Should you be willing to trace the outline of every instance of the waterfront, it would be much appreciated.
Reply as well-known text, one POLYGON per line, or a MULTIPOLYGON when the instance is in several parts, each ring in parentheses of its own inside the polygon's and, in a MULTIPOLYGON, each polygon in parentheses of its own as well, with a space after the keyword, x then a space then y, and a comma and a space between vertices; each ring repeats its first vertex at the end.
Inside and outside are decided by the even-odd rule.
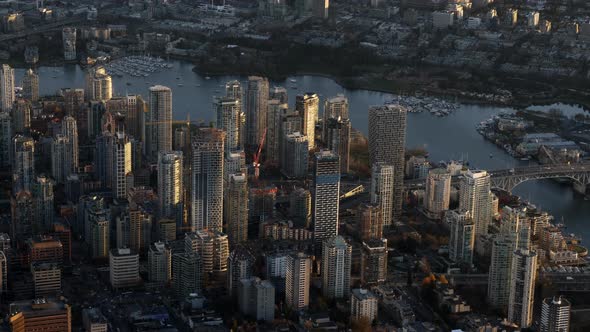
MULTIPOLYGON (((514 111, 508 108, 462 104, 459 109, 445 117, 436 117, 427 112, 408 114, 407 147, 425 147, 429 151, 431 161, 454 159, 467 159, 472 166, 485 169, 510 168, 526 162, 518 161, 479 135, 475 129, 477 124, 502 111, 514 111)), ((207 79, 192 71, 192 64, 180 61, 172 61, 174 67, 153 74, 147 77, 136 77, 126 76, 113 78, 115 93, 121 95, 128 93, 146 95, 148 86, 158 84, 167 85, 173 89, 174 118, 185 119, 188 113, 192 119, 202 119, 209 122, 214 118, 211 104, 213 96, 223 94, 223 85, 228 81, 234 79, 245 81, 247 77, 218 76, 207 79)), ((549 180, 523 183, 516 188, 514 193, 553 214, 558 221, 563 217, 568 233, 573 232, 585 239, 590 239, 590 227, 585 226, 590 214, 590 202, 575 194, 569 186, 549 180)), ((329 78, 314 76, 293 76, 282 82, 273 82, 273 84, 287 87, 289 94, 289 102, 293 106, 296 94, 308 91, 316 92, 324 98, 343 93, 350 99, 350 116, 353 126, 366 134, 367 130, 367 110, 370 105, 379 105, 394 98, 391 94, 362 90, 346 90, 329 78), (296 80, 298 89, 292 89, 289 80, 296 80)), ((84 72, 80 67, 73 65, 62 67, 39 67, 40 81, 40 91, 41 95, 54 94, 59 88, 72 87, 84 88, 84 72)), ((16 69, 15 78, 18 86, 22 80, 24 69, 16 69)))

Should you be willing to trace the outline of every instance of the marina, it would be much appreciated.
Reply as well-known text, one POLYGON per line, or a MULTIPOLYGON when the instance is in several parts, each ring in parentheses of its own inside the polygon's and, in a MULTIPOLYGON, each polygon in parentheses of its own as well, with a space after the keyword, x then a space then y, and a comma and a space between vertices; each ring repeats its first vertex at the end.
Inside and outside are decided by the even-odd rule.
POLYGON ((460 104, 434 97, 420 96, 398 96, 392 100, 391 103, 398 104, 405 107, 410 113, 417 113, 428 112, 433 115, 440 117, 447 116, 458 109, 460 108, 460 104))
POLYGON ((109 74, 115 77, 122 77, 126 75, 134 77, 147 77, 151 74, 167 69, 171 69, 174 65, 158 57, 153 57, 145 55, 141 56, 130 56, 117 59, 110 62, 104 65, 105 68, 109 74))

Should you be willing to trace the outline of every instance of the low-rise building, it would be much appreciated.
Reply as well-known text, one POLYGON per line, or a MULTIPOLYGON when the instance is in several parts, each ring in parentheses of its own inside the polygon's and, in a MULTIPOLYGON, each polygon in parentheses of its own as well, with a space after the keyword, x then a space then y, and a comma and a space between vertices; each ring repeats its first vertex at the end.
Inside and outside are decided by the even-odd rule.
POLYGON ((108 332, 108 321, 102 313, 99 308, 88 308, 83 310, 82 314, 83 318, 83 325, 85 330, 89 332, 108 332))
POLYGON ((129 248, 110 249, 109 258, 110 278, 111 286, 116 289, 121 288, 133 287, 138 285, 140 281, 139 272, 139 256, 137 253, 133 253, 129 248))
POLYGON ((365 319, 371 322, 377 318, 378 308, 378 297, 374 295, 370 290, 362 289, 353 289, 351 293, 351 320, 358 320, 365 319))

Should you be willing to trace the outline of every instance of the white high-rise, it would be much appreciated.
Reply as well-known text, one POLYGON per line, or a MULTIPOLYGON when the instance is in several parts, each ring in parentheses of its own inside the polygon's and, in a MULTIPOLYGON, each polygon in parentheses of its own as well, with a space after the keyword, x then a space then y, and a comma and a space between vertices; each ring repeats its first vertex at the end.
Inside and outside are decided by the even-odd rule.
POLYGON ((503 235, 504 234, 496 236, 492 243, 492 250, 491 261, 489 270, 488 287, 487 295, 489 304, 494 307, 499 308, 507 308, 510 289, 510 272, 512 265, 512 256, 516 246, 513 236, 503 235))
POLYGON ((13 174, 13 191, 15 194, 21 191, 31 191, 31 186, 34 180, 35 170, 34 156, 35 148, 34 140, 31 137, 18 135, 13 139, 13 147, 14 149, 12 153, 13 159, 13 166, 12 170, 13 174))
POLYGON ((108 74, 105 68, 101 66, 88 69, 86 73, 86 88, 84 94, 88 101, 107 101, 111 99, 113 95, 112 77, 108 74))
POLYGON ((68 138, 69 143, 69 147, 68 164, 71 169, 67 170, 68 175, 74 173, 78 173, 79 157, 78 134, 77 123, 74 117, 68 115, 64 117, 62 121, 61 134, 68 138))
POLYGON ((559 296, 554 297, 549 297, 544 299, 542 305, 541 318, 539 332, 568 332, 570 329, 570 315, 571 305, 569 301, 563 297, 559 296))
POLYGON ((223 209, 224 147, 225 133, 219 129, 205 128, 201 128, 193 139, 192 146, 192 173, 191 206, 192 212, 191 225, 192 231, 207 229, 221 232, 223 228, 223 209))
POLYGON ((128 136, 123 132, 116 132, 112 148, 113 157, 112 158, 112 170, 111 187, 114 197, 119 198, 127 198, 128 180, 132 170, 132 158, 131 143, 128 136))
POLYGON ((524 249, 518 249, 513 253, 510 283, 510 294, 508 308, 508 320, 516 324, 522 329, 530 327, 532 323, 533 315, 534 292, 535 286, 537 266, 537 255, 535 251, 531 251, 524 249))
POLYGON ((176 222, 178 231, 182 228, 183 196, 183 155, 181 151, 172 151, 170 152, 160 152, 158 159, 158 188, 159 210, 160 218, 173 218, 176 222))
POLYGON ((339 156, 328 150, 323 150, 315 154, 316 161, 315 178, 314 205, 314 241, 317 251, 321 250, 322 241, 338 236, 339 205, 340 189, 340 173, 339 156))
POLYGON ((28 100, 34 103, 38 101, 39 97, 39 78, 38 74, 33 71, 32 69, 28 69, 25 73, 23 80, 23 97, 28 100))
POLYGON ((372 166, 371 189, 371 204, 378 204, 381 213, 383 226, 387 227, 391 226, 392 222, 393 197, 394 171, 394 166, 381 163, 376 163, 372 166))
POLYGON ((311 277, 311 267, 312 265, 311 258, 307 255, 303 253, 296 253, 298 254, 289 255, 287 258, 285 296, 285 301, 287 306, 294 310, 297 310, 307 308, 309 304, 309 296, 311 277))
POLYGON ((401 215, 403 198, 404 159, 405 155, 407 112, 405 108, 399 105, 385 105, 383 106, 374 106, 369 108, 369 150, 371 163, 385 163, 394 167, 393 193, 392 223, 398 220, 401 215))
POLYGON ((253 146, 257 146, 260 142, 266 128, 267 115, 269 92, 269 83, 266 78, 255 76, 250 76, 248 79, 248 85, 245 98, 246 114, 246 144, 253 146))
POLYGON ((492 204, 491 181, 490 176, 485 170, 470 170, 461 178, 459 197, 460 198, 459 209, 469 211, 475 226, 476 237, 487 234, 489 224, 493 216, 492 208, 492 204))
POLYGON ((15 90, 14 73, 14 69, 7 64, 3 64, 1 69, 2 69, 0 80, 0 91, 1 111, 10 111, 15 100, 15 90))
POLYGON ((302 118, 302 126, 301 130, 302 134, 308 138, 308 146, 309 150, 315 150, 315 125, 318 120, 319 106, 319 96, 315 93, 306 93, 303 95, 297 95, 296 98, 295 108, 296 110, 302 118))
POLYGON ((282 161, 281 172, 288 178, 305 178, 308 173, 308 163, 309 155, 308 148, 309 144, 308 137, 298 132, 287 135, 283 138, 284 146, 283 152, 281 160, 282 161))
POLYGON ((368 290, 364 289, 353 289, 351 295, 351 319, 356 320, 366 319, 370 322, 377 318, 378 310, 378 297, 368 290))
POLYGON ((133 253, 129 248, 120 248, 118 249, 113 249, 109 251, 109 266, 111 286, 116 289, 136 286, 140 282, 139 269, 139 256, 137 253, 133 253))
POLYGON ((149 281, 162 285, 164 285, 171 281, 172 277, 172 262, 171 249, 165 242, 154 242, 150 247, 148 253, 148 277, 149 281))
POLYGON ((148 108, 148 112, 146 116, 146 154, 149 160, 156 161, 159 152, 166 152, 172 150, 172 92, 170 88, 160 85, 156 85, 149 88, 148 108))
POLYGON ((324 105, 324 108, 322 120, 322 141, 326 143, 326 124, 328 123, 328 119, 349 119, 349 103, 347 98, 344 95, 340 94, 338 95, 327 99, 324 105))
POLYGON ((352 246, 341 236, 337 236, 333 238, 325 240, 323 244, 321 269, 322 281, 322 287, 323 295, 329 299, 339 299, 348 297, 350 292, 352 246))
POLYGON ((458 263, 472 264, 475 240, 475 235, 474 224, 468 211, 457 211, 453 210, 446 212, 445 217, 446 221, 450 226, 451 233, 449 243, 449 258, 458 263))
POLYGON ((427 212, 431 218, 441 219, 443 212, 449 209, 451 188, 451 176, 450 172, 442 168, 438 168, 436 169, 430 170, 426 181, 426 191, 424 201, 424 205, 427 212))
POLYGON ((208 273, 226 272, 227 268, 229 253, 229 244, 227 235, 220 232, 203 230, 199 230, 193 233, 187 233, 185 237, 185 253, 193 252, 198 254, 201 257, 202 271, 206 278, 208 273))
POLYGON ((214 99, 213 107, 216 113, 216 128, 223 130, 226 134, 225 147, 225 153, 228 154, 241 148, 240 143, 240 121, 242 112, 240 99, 225 97, 214 99))
POLYGON ((526 218, 521 218, 521 212, 508 207, 504 207, 502 214, 502 221, 499 234, 496 234, 492 244, 492 249, 491 262, 489 270, 488 291, 488 301, 492 306, 505 309, 508 304, 509 296, 512 291, 510 288, 510 280, 512 276, 512 266, 513 254, 516 249, 526 250, 530 249, 530 225, 526 222, 526 218))

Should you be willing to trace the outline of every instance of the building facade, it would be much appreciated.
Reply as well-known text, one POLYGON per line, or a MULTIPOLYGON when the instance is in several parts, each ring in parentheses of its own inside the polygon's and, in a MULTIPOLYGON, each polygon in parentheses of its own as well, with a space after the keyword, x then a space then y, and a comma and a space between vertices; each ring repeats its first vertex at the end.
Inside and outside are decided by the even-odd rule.
MULTIPOLYGON (((407 117, 407 110, 403 107, 399 105, 385 105, 383 106, 376 106, 369 108, 369 151, 371 163, 382 163, 393 166, 394 171, 393 176, 392 192, 393 196, 392 215, 392 223, 400 219, 403 196, 404 162, 405 154, 406 133, 407 117)), ((387 227, 391 224, 384 223, 387 227)))
POLYGON ((299 114, 302 119, 302 124, 301 133, 307 137, 308 141, 308 146, 309 150, 315 150, 315 125, 318 120, 319 108, 319 96, 315 93, 310 92, 302 95, 297 95, 295 103, 295 109, 299 114))
POLYGON ((523 329, 530 327, 533 322, 533 308, 537 266, 537 255, 535 251, 531 251, 524 249, 518 249, 513 253, 510 283, 510 292, 508 308, 508 320, 516 324, 523 329))
POLYGON ((328 150, 323 150, 315 154, 316 163, 315 176, 314 209, 314 242, 316 246, 316 250, 321 250, 322 241, 338 236, 339 205, 340 193, 340 171, 339 156, 328 150))
POLYGON ((379 206, 384 227, 391 227, 393 220, 392 218, 393 214, 393 199, 394 169, 393 165, 389 165, 381 163, 376 163, 372 166, 371 189, 371 203, 379 206))
POLYGON ((266 78, 255 76, 250 76, 248 79, 248 84, 245 98, 246 100, 246 144, 253 146, 257 146, 261 141, 267 126, 267 116, 269 93, 269 83, 266 78))
POLYGON ((429 171, 426 181, 426 189, 424 201, 424 206, 429 217, 435 219, 440 219, 445 211, 449 209, 451 189, 451 173, 445 169, 438 168, 429 171))
POLYGON ((321 270, 322 280, 322 292, 325 297, 329 299, 335 299, 348 298, 350 291, 351 269, 352 247, 342 236, 336 236, 323 242, 321 270))
POLYGON ((570 330, 570 315, 571 305, 568 300, 561 296, 545 298, 542 303, 542 310, 539 331, 542 332, 566 332, 570 330))
POLYGON ((192 177, 191 200, 192 215, 191 222, 191 230, 196 231, 206 229, 214 231, 222 231, 223 227, 223 209, 224 147, 225 133, 218 129, 204 128, 199 130, 192 143, 192 177))
POLYGON ((146 143, 146 155, 150 161, 156 161, 159 152, 167 152, 172 150, 172 90, 168 87, 157 85, 149 88, 148 103, 148 112, 145 118, 146 143))
POLYGON ((464 210, 469 212, 475 225, 476 237, 487 234, 489 224, 493 216, 492 207, 492 201, 493 195, 490 190, 491 188, 491 180, 490 176, 486 171, 480 170, 469 170, 461 179, 459 196, 460 198, 459 209, 464 210))
POLYGON ((368 320, 368 322, 372 322, 377 318, 378 310, 378 297, 374 295, 370 290, 362 289, 353 289, 351 293, 351 319, 358 321, 364 319, 368 320))
POLYGON ((473 261, 473 255, 475 243, 475 226, 468 211, 456 211, 448 211, 445 215, 445 219, 450 228, 449 253, 449 258, 455 262, 471 265, 473 261))
POLYGON ((160 218, 169 218, 174 219, 178 230, 182 229, 183 225, 183 213, 184 177, 183 168, 184 160, 182 151, 171 151, 169 152, 160 152, 158 156, 158 190, 159 214, 160 218))
POLYGON ((139 270, 139 254, 131 252, 131 249, 126 248, 110 249, 109 255, 109 259, 110 281, 111 285, 114 289, 134 287, 138 285, 140 281, 139 270))
POLYGON ((286 305, 294 310, 300 310, 308 307, 309 303, 309 296, 311 277, 311 267, 312 263, 310 257, 302 253, 299 253, 287 256, 286 262, 285 287, 285 299, 286 305))
POLYGON ((248 222, 249 194, 246 174, 234 174, 230 175, 229 184, 225 193, 224 208, 224 223, 229 242, 231 245, 235 245, 241 242, 247 241, 248 237, 248 222))

